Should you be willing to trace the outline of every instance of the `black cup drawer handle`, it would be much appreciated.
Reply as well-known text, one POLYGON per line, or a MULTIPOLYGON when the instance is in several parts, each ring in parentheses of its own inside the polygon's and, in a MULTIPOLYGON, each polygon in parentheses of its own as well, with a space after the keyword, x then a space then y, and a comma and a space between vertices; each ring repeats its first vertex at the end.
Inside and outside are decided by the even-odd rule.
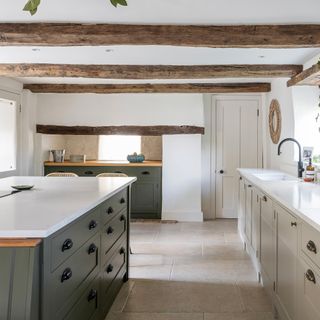
POLYGON ((125 215, 121 215, 120 217, 120 221, 126 221, 126 219, 125 215))
POLYGON ((89 224, 89 230, 95 229, 97 226, 97 222, 94 220, 92 220, 89 224))
POLYGON ((92 175, 95 173, 93 171, 87 170, 89 171, 85 171, 84 174, 87 175, 92 175))
POLYGON ((73 241, 70 239, 66 239, 63 244, 62 247, 62 252, 67 251, 65 250, 70 250, 73 246, 73 241))
POLYGON ((152 174, 148 171, 142 171, 141 174, 144 175, 149 175, 152 174))
POLYGON ((88 252, 89 255, 96 252, 97 250, 97 246, 95 244, 91 244, 89 247, 88 252))
POLYGON ((124 204, 126 202, 125 198, 121 198, 120 200, 120 204, 124 204))
POLYGON ((107 210, 107 214, 112 214, 114 211, 112 207, 109 207, 107 210))
POLYGON ((315 285, 316 283, 316 279, 314 274, 312 270, 308 269, 306 273, 306 277, 309 281, 314 283, 315 285))
POLYGON ((72 270, 70 268, 66 268, 63 272, 61 278, 61 283, 63 283, 65 281, 69 280, 72 276, 72 270))
POLYGON ((106 234, 112 234, 114 230, 111 226, 109 226, 106 232, 108 233, 106 234))
POLYGON ((122 246, 119 252, 121 254, 125 254, 126 252, 125 248, 123 247, 122 246))
POLYGON ((88 298, 87 297, 88 302, 92 301, 92 300, 96 299, 97 295, 97 290, 92 289, 89 293, 88 298))
POLYGON ((115 173, 120 174, 125 174, 123 172, 119 171, 115 171, 115 173))
POLYGON ((310 241, 308 241, 307 245, 307 249, 312 252, 316 254, 317 254, 317 248, 315 244, 311 239, 310 241))
POLYGON ((114 268, 113 265, 109 264, 106 270, 106 271, 108 274, 112 272, 114 268))

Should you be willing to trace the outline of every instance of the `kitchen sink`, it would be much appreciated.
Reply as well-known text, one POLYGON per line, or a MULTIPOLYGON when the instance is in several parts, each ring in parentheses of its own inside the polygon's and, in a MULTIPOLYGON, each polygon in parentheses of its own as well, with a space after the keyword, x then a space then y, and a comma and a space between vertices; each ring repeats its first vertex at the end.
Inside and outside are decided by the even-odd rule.
POLYGON ((292 176, 284 174, 278 173, 280 174, 253 174, 255 177, 261 180, 266 181, 298 181, 298 178, 296 178, 292 176))

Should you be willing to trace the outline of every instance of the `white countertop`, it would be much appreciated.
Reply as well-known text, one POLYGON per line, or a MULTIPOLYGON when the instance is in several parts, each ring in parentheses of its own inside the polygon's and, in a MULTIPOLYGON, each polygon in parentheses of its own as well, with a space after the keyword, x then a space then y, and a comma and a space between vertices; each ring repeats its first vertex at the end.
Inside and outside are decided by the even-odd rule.
POLYGON ((5 197, 0 198, 0 238, 44 238, 62 228, 116 193, 136 181, 136 178, 120 177, 113 178, 107 177, 103 178, 89 177, 11 177, 0 179, 0 195, 12 192, 11 185, 34 185, 33 189, 29 191, 23 191, 19 193, 5 197))
MULTIPOLYGON (((281 205, 289 210, 316 229, 320 232, 320 186, 314 183, 304 182, 300 179, 285 181, 287 180, 275 181, 264 181, 254 176, 253 174, 275 174, 284 173, 279 171, 263 169, 238 169, 239 173, 262 191, 281 205)), ((290 175, 284 174, 288 176, 290 175)))

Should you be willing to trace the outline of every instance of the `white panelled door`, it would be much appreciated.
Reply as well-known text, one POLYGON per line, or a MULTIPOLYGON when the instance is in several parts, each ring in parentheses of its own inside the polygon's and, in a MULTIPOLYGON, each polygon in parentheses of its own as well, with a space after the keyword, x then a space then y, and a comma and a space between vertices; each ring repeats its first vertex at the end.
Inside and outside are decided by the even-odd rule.
POLYGON ((257 98, 239 99, 235 97, 234 99, 219 98, 215 99, 216 121, 216 183, 216 218, 237 218, 238 192, 238 175, 236 169, 241 167, 244 168, 254 168, 261 167, 261 149, 259 127, 259 112, 260 100, 257 98))

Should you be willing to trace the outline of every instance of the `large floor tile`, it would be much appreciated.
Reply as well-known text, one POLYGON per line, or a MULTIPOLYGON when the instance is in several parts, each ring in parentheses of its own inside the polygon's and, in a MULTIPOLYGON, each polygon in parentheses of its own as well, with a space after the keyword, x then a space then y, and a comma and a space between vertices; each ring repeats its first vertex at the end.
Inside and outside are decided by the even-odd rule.
POLYGON ((143 281, 135 283, 123 312, 164 313, 181 313, 222 312, 242 312, 244 311, 239 291, 235 285, 229 284, 210 284, 194 283, 178 282, 143 281))
POLYGON ((143 279, 164 280, 170 280, 171 276, 172 269, 172 265, 154 265, 152 266, 148 266, 140 267, 142 266, 136 267, 131 267, 130 270, 130 278, 133 279, 143 279))
POLYGON ((157 254, 159 255, 151 254, 138 254, 133 251, 133 254, 131 254, 129 259, 130 267, 142 267, 155 266, 168 265, 172 265, 174 260, 174 258, 173 257, 157 254))
POLYGON ((226 244, 228 243, 220 244, 219 243, 213 244, 206 244, 206 242, 203 246, 203 255, 211 257, 214 260, 237 260, 250 259, 249 256, 243 248, 243 245, 238 243, 234 243, 226 244))
POLYGON ((179 256, 198 255, 202 255, 202 243, 195 243, 191 242, 186 244, 187 243, 173 243, 167 242, 169 243, 151 243, 153 244, 145 243, 132 243, 131 245, 132 249, 135 254, 151 254, 169 256, 179 256))
POLYGON ((203 314, 201 313, 119 313, 111 313, 113 314, 109 314, 106 320, 203 320, 203 314))
POLYGON ((210 282, 215 283, 218 281, 222 281, 226 283, 247 282, 256 281, 256 275, 253 267, 250 260, 218 260, 214 261, 210 259, 205 259, 201 258, 196 261, 192 263, 191 262, 183 264, 182 261, 177 260, 177 263, 174 264, 171 279, 178 281, 193 281, 210 282))
POLYGON ((252 313, 248 313, 219 313, 207 314, 209 313, 204 314, 204 320, 273 320, 274 318, 271 312, 269 313, 256 312, 252 313))
POLYGON ((249 284, 249 283, 245 284, 242 284, 238 285, 238 286, 243 303, 246 311, 267 312, 272 312, 272 306, 268 296, 267 295, 263 287, 258 284, 254 283, 249 284))

